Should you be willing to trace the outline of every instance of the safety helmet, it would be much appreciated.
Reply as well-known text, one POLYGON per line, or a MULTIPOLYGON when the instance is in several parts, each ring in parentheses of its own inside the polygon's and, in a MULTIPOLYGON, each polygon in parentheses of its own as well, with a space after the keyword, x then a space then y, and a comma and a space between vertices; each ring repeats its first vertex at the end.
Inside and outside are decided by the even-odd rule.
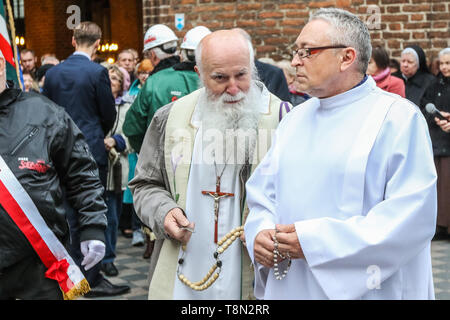
POLYGON ((183 41, 180 47, 182 49, 191 50, 195 50, 199 42, 207 35, 211 33, 211 32, 207 27, 201 26, 197 26, 187 32, 183 39, 183 41))
POLYGON ((145 34, 144 39, 144 51, 157 47, 169 42, 177 41, 178 39, 174 32, 168 27, 162 24, 158 24, 149 28, 145 34))

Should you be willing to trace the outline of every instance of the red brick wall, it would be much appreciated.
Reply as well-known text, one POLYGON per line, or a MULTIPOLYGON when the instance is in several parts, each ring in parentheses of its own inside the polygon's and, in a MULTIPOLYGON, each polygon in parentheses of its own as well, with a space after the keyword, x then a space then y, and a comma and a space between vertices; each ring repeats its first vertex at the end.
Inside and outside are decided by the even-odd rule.
MULTIPOLYGON (((36 53, 39 59, 45 53, 55 53, 59 59, 65 59, 73 52, 74 48, 72 47, 71 40, 73 32, 67 26, 67 20, 72 13, 67 14, 67 8, 71 5, 80 5, 80 0, 25 0, 25 30, 26 48, 33 49, 36 53)), ((118 43, 119 47, 119 51, 126 48, 134 48, 140 52, 142 51, 143 39, 142 0, 110 0, 111 41, 118 43)))
POLYGON ((213 30, 236 27, 241 27, 247 30, 252 37, 258 58, 265 56, 278 60, 285 58, 290 59, 291 46, 307 21, 310 11, 323 7, 337 7, 346 9, 356 14, 365 21, 371 23, 371 34, 374 44, 383 43, 391 53, 392 57, 399 57, 401 51, 409 44, 419 44, 425 51, 429 59, 444 48, 450 46, 450 0, 434 0, 430 1, 414 0, 328 0, 322 1, 292 0, 270 1, 264 0, 143 0, 144 32, 152 25, 158 23, 166 24, 175 30, 174 21, 174 13, 185 13, 186 26, 182 31, 177 33, 180 37, 193 26, 204 25, 213 30), (377 13, 381 20, 378 27, 376 23, 377 13))
POLYGON ((71 43, 72 32, 66 27, 66 20, 69 15, 66 12, 68 6, 73 4, 74 0, 61 0, 55 1, 51 0, 29 1, 25 1, 25 31, 26 47, 35 51, 38 58, 38 65, 40 62, 39 57, 46 53, 55 53, 59 59, 65 59, 73 50, 71 43))
POLYGON ((119 44, 119 51, 129 48, 133 48, 141 52, 143 47, 143 31, 142 8, 141 0, 126 1, 120 0, 110 0, 111 16, 111 29, 112 39, 119 44))

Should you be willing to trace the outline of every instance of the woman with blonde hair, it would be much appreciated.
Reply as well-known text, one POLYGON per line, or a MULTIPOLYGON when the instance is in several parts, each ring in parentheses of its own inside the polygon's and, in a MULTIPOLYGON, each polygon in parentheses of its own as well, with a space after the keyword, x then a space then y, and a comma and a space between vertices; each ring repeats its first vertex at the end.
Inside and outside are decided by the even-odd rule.
POLYGON ((112 92, 115 102, 117 115, 113 127, 104 140, 105 147, 109 155, 107 180, 105 196, 108 209, 106 214, 108 222, 107 229, 105 230, 106 250, 102 263, 101 270, 108 276, 114 276, 118 275, 118 271, 114 264, 117 236, 119 218, 122 210, 122 197, 128 181, 128 157, 129 147, 127 139, 122 130, 122 126, 125 119, 125 115, 129 107, 122 99, 123 95, 127 92, 129 85, 129 74, 125 69, 116 65, 109 65, 108 69, 112 92))

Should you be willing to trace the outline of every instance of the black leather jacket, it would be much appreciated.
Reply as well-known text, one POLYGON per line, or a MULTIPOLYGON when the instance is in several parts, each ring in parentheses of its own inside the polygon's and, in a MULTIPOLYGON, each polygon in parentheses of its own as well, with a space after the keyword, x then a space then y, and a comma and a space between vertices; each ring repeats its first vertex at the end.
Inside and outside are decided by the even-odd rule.
MULTIPOLYGON (((102 197, 104 191, 98 176, 97 166, 92 156, 81 132, 65 111, 43 95, 35 93, 26 93, 14 88, 7 89, 0 94, 0 154, 34 202, 48 226, 64 245, 69 238, 69 231, 65 216, 64 199, 78 212, 81 241, 94 239, 104 241, 104 232, 107 222, 105 214, 106 206, 102 197)), ((30 255, 36 254, 23 234, 0 204, 0 270, 17 262, 30 255)))

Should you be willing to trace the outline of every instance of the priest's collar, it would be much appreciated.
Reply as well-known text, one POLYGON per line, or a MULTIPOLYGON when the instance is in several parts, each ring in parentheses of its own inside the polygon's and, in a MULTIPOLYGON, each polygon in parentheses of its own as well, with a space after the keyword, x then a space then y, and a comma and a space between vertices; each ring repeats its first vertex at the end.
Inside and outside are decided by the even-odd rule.
POLYGON ((319 99, 321 108, 325 108, 329 109, 347 105, 359 100, 364 97, 368 95, 370 92, 376 88, 376 84, 372 77, 365 76, 363 80, 357 85, 351 89, 347 91, 337 95, 327 98, 319 99))
MULTIPOLYGON (((263 114, 268 114, 270 111, 270 97, 271 99, 270 93, 266 87, 263 83, 259 81, 255 81, 256 85, 261 91, 261 103, 258 104, 260 113, 263 114)), ((198 110, 198 101, 197 104, 195 108, 191 118, 191 125, 195 128, 199 128, 199 121, 200 115, 195 110, 198 110)), ((200 94, 205 94, 204 87, 202 91, 200 94)))

